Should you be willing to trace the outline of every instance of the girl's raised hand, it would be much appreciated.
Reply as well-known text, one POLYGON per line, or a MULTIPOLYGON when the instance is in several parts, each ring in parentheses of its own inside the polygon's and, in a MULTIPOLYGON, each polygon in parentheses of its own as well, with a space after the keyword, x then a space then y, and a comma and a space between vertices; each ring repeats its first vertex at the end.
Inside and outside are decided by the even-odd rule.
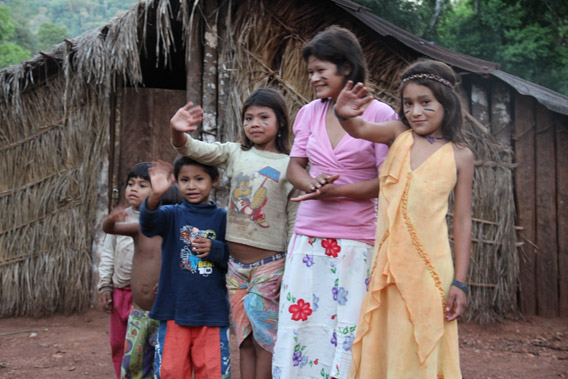
POLYGON ((193 102, 189 102, 177 111, 170 121, 170 128, 174 131, 182 133, 194 131, 201 122, 203 118, 203 111, 201 107, 192 103, 193 102))
POLYGON ((454 286, 451 286, 448 296, 447 300, 446 309, 446 314, 445 316, 448 321, 452 321, 462 316, 464 312, 467 305, 467 297, 465 293, 460 289, 454 286))
POLYGON ((335 106, 335 112, 339 119, 348 119, 359 116, 362 114, 368 104, 373 100, 373 96, 368 96, 368 90, 361 82, 354 85, 352 81, 348 81, 338 96, 335 106))

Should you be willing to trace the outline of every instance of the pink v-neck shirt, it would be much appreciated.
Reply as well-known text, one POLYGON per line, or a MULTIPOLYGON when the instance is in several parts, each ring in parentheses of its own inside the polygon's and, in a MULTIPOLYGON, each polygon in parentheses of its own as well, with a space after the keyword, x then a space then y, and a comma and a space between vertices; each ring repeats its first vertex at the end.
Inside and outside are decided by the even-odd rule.
MULTIPOLYGON (((296 138, 289 157, 308 158, 310 166, 310 176, 315 177, 321 173, 341 175, 335 184, 347 184, 360 182, 378 177, 378 171, 388 151, 388 146, 354 138, 346 134, 333 150, 326 128, 326 113, 331 101, 322 102, 318 99, 302 107, 296 117, 293 129, 296 138)), ((301 202, 296 216, 295 233, 304 235, 323 238, 345 238, 373 244, 375 239, 376 225, 376 198, 363 200, 344 198, 332 198, 320 200, 310 200, 301 202)), ((373 99, 361 117, 370 122, 384 122, 397 119, 396 112, 388 105, 373 99)))

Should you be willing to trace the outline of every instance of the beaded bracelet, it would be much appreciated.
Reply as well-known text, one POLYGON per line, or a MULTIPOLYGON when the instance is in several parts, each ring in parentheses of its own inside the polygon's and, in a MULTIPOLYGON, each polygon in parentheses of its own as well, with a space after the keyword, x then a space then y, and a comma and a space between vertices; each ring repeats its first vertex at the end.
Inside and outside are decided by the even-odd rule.
POLYGON ((453 280, 452 282, 452 286, 454 286, 461 290, 467 295, 469 291, 469 287, 464 283, 457 280, 453 280))
POLYGON ((335 107, 334 105, 333 110, 335 116, 338 120, 343 122, 349 120, 348 118, 344 118, 338 115, 336 111, 335 107))

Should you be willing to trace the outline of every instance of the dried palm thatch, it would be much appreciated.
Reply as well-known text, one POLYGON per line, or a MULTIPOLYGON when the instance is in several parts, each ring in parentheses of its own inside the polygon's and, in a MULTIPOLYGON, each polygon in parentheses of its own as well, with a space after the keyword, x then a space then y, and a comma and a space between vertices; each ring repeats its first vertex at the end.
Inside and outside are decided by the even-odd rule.
MULTIPOLYGON (((0 221, 0 317, 25 315, 38 317, 57 312, 69 313, 87 309, 90 300, 91 276, 96 258, 91 255, 91 245, 101 213, 109 201, 106 191, 110 125, 115 105, 111 98, 120 90, 118 82, 143 86, 142 59, 146 52, 166 67, 171 62, 170 55, 175 46, 185 46, 187 59, 193 59, 196 37, 204 29, 210 35, 218 32, 218 45, 216 67, 218 88, 216 104, 209 87, 202 95, 218 118, 205 132, 219 140, 234 141, 240 137, 240 113, 243 102, 255 88, 266 86, 278 88, 285 96, 292 116, 313 97, 301 53, 304 43, 326 26, 338 24, 353 30, 360 39, 368 64, 368 84, 378 98, 396 107, 398 76, 404 67, 419 57, 408 49, 394 48, 388 40, 378 38, 335 6, 321 7, 318 2, 247 0, 241 2, 219 1, 216 15, 205 14, 202 0, 143 0, 125 15, 96 30, 61 44, 23 64, 0 71, 0 199, 3 215, 0 221), (182 23, 182 35, 173 35, 172 23, 182 23), (151 32, 156 44, 147 44, 151 32)), ((509 153, 487 136, 471 132, 477 160, 485 162, 497 162, 495 166, 478 165, 476 171, 474 210, 475 230, 470 279, 477 284, 472 292, 471 310, 484 321, 513 309, 517 270, 512 199, 511 168, 501 164, 509 153)), ((201 89, 210 79, 208 74, 202 73, 201 89)), ((208 57, 208 67, 216 63, 208 57)))
POLYGON ((3 179, 0 188, 0 201, 2 212, 0 223, 0 317, 25 315, 35 317, 45 316, 56 312, 69 313, 86 310, 90 303, 92 267, 91 248, 101 173, 108 148, 109 98, 117 77, 121 76, 133 83, 139 83, 142 79, 139 61, 138 38, 138 13, 136 9, 115 22, 57 46, 52 50, 18 66, 13 66, 0 72, 0 174, 3 179))

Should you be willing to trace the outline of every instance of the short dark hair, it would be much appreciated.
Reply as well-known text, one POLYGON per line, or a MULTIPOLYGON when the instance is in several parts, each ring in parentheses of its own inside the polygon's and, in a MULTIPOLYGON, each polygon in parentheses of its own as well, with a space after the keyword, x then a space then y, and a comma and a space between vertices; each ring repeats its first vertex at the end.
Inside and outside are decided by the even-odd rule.
POLYGON ((131 168, 128 172, 127 177, 127 183, 130 179, 135 178, 140 178, 145 180, 150 181, 148 170, 152 165, 152 163, 150 162, 143 162, 137 164, 131 168))
POLYGON ((176 183, 173 183, 168 190, 162 196, 160 200, 160 206, 162 205, 166 205, 179 204, 183 203, 183 198, 180 193, 176 183))
POLYGON ((346 70, 350 72, 345 76, 345 82, 350 80, 355 83, 359 82, 364 83, 366 79, 367 71, 362 49, 358 40, 354 33, 345 28, 336 25, 332 25, 315 35, 304 47, 302 53, 303 58, 307 62, 311 56, 317 59, 336 64, 337 73, 340 74, 346 70))
POLYGON ((219 177, 219 172, 217 167, 203 164, 188 157, 184 156, 179 156, 174 162, 174 176, 177 182, 179 174, 182 167, 188 165, 193 165, 198 166, 203 168, 206 173, 210 176, 212 181, 215 182, 219 177))
POLYGON ((436 99, 442 106, 444 110, 444 116, 441 127, 442 134, 447 140, 456 143, 467 144, 463 130, 463 117, 462 106, 458 95, 455 89, 459 85, 458 77, 451 67, 442 62, 426 59, 421 59, 406 68, 400 77, 401 81, 399 91, 400 101, 399 112, 398 112, 400 120, 406 125, 410 127, 403 110, 403 93, 404 89, 409 82, 414 82, 430 89, 436 99), (432 74, 449 82, 451 87, 439 81, 430 79, 426 77, 422 78, 414 78, 404 81, 404 79, 417 74, 432 74))
MULTIPOLYGON (((279 128, 275 143, 276 147, 280 153, 289 154, 290 150, 289 131, 289 124, 288 109, 284 98, 281 93, 274 89, 270 88, 259 88, 249 96, 243 105, 241 115, 241 120, 244 121, 245 114, 248 108, 252 106, 258 106, 271 108, 274 112, 276 116, 279 128)), ((243 136, 241 139, 241 148, 244 150, 249 150, 255 145, 251 142, 243 132, 243 136)))

